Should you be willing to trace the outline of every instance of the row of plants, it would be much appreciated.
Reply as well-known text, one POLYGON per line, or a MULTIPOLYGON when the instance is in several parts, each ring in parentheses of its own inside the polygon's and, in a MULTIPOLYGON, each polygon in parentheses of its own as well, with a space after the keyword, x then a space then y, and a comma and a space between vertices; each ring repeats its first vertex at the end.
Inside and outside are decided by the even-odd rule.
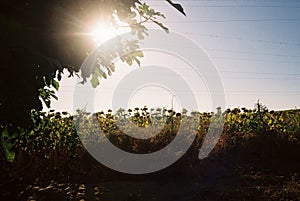
POLYGON ((201 113, 196 111, 189 112, 186 110, 179 112, 167 108, 148 109, 147 107, 130 109, 126 111, 122 108, 113 114, 111 110, 99 112, 91 114, 78 110, 76 115, 73 116, 66 112, 54 112, 56 111, 42 112, 32 110, 31 114, 31 119, 33 126, 29 128, 18 128, 13 132, 9 132, 9 126, 2 126, 1 141, 2 154, 0 155, 3 167, 9 164, 17 164, 22 157, 28 160, 43 160, 36 163, 46 161, 54 167, 63 167, 66 161, 76 160, 80 158, 84 152, 83 144, 87 144, 92 143, 101 146, 104 137, 108 138, 110 142, 122 149, 130 152, 139 153, 149 153, 160 149, 164 147, 172 141, 180 128, 189 134, 187 136, 188 140, 194 140, 193 149, 198 149, 201 145, 203 138, 210 126, 217 127, 223 127, 222 120, 219 124, 210 125, 212 118, 224 118, 223 136, 226 136, 227 143, 234 143, 238 138, 249 134, 262 135, 277 135, 287 139, 292 142, 298 142, 300 138, 300 110, 274 111, 270 111, 264 106, 257 102, 254 109, 238 108, 221 112, 220 107, 216 113, 210 112, 205 112, 201 113), (132 133, 139 135, 136 138, 126 134, 132 133), (196 123, 197 127, 189 127, 196 123))

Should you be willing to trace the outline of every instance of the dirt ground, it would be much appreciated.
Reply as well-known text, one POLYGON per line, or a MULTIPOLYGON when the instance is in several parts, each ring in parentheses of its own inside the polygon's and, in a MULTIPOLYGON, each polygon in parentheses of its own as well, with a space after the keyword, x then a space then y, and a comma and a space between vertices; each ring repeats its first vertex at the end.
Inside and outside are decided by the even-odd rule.
POLYGON ((71 174, 67 176, 51 177, 42 177, 26 178, 21 176, 16 178, 2 172, 0 183, 0 200, 49 201, 59 201, 70 200, 87 201, 91 200, 108 201, 114 200, 119 201, 187 201, 210 200, 234 200, 238 201, 245 200, 284 200, 295 201, 300 200, 300 163, 299 156, 300 146, 297 144, 293 145, 287 145, 281 144, 279 147, 269 140, 264 139, 247 143, 221 152, 216 151, 206 159, 194 163, 190 163, 184 160, 176 162, 175 164, 157 173, 145 175, 127 175, 114 172, 110 172, 105 169, 97 172, 87 170, 81 174, 71 174), (104 173, 109 176, 103 177, 104 173))

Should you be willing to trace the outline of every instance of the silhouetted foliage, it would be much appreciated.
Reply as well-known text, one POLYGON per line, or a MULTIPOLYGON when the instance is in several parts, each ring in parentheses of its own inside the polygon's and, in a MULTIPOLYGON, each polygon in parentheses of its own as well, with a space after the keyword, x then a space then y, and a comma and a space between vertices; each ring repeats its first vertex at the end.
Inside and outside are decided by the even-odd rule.
MULTIPOLYGON (((162 28, 166 31, 169 31, 164 25, 157 21, 157 17, 164 17, 162 14, 151 9, 148 5, 137 0, 88 0, 82 1, 62 0, 45 1, 37 0, 5 0, 1 2, 0 11, 0 46, 1 64, 0 95, 0 125, 11 123, 17 125, 26 126, 30 123, 29 118, 30 109, 42 110, 42 104, 39 95, 49 107, 51 97, 55 97, 55 91, 43 89, 46 86, 52 86, 57 90, 59 86, 57 80, 60 80, 64 69, 68 69, 71 77, 78 71, 87 54, 93 50, 93 42, 84 34, 80 34, 87 31, 87 24, 96 20, 108 20, 115 24, 114 15, 117 15, 120 20, 128 24, 131 29, 133 34, 137 35, 141 41, 147 33, 147 29, 144 25, 145 22, 153 22, 162 28), (136 20, 136 14, 141 16, 142 21, 136 20)), ((81 75, 84 81, 93 74, 92 80, 94 86, 99 85, 98 78, 103 77, 110 73, 113 66, 112 59, 117 56, 123 56, 123 60, 130 65, 134 62, 139 62, 137 58, 143 56, 140 52, 132 52, 136 55, 123 55, 115 49, 111 49, 98 63, 108 71, 101 74, 99 73, 100 67, 93 67, 88 71, 83 71, 81 75)), ((132 51, 138 49, 138 45, 133 46, 137 41, 130 41, 124 45, 120 40, 120 45, 116 48, 125 49, 130 47, 132 51)))

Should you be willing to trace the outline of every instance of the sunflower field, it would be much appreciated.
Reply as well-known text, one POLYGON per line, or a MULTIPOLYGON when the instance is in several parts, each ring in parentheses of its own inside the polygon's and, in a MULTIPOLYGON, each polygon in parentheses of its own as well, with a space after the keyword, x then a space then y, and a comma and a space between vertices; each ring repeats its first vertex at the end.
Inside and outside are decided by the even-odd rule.
MULTIPOLYGON (((162 108, 154 109, 148 109, 147 107, 130 109, 126 111, 120 108, 114 115, 111 110, 90 114, 80 110, 73 116, 66 112, 54 112, 56 111, 42 112, 32 110, 31 114, 31 119, 33 126, 29 128, 15 128, 14 132, 10 132, 12 125, 5 126, 1 126, 1 165, 4 170, 20 174, 28 167, 32 172, 36 173, 47 174, 56 170, 55 174, 63 174, 73 169, 80 169, 78 162, 86 153, 83 145, 91 143, 100 147, 104 137, 116 146, 126 151, 134 153, 150 153, 161 149, 170 143, 175 137, 180 127, 186 132, 188 132, 187 138, 193 142, 189 153, 195 153, 187 157, 193 158, 197 158, 197 152, 201 145, 211 123, 213 117, 223 117, 225 121, 222 135, 219 141, 219 146, 226 147, 239 143, 248 136, 276 136, 289 142, 298 144, 300 137, 300 110, 274 111, 270 111, 261 105, 257 104, 254 109, 239 108, 229 109, 222 112, 219 107, 217 113, 209 112, 202 112, 182 110, 181 112, 177 112, 171 109, 162 108), (188 127, 192 122, 197 124, 196 128, 188 127), (133 137, 126 134, 133 133, 139 137, 133 137), (103 136, 98 134, 103 132, 103 136)), ((212 125, 218 127, 223 127, 223 125, 212 125)))

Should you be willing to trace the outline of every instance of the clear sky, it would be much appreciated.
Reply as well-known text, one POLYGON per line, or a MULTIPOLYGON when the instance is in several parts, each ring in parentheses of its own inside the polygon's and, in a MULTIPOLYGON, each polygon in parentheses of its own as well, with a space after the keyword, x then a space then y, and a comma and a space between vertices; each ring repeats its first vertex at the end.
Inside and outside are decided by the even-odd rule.
MULTIPOLYGON (((226 107, 252 107, 258 99, 270 109, 290 109, 300 106, 300 1, 278 0, 274 1, 270 0, 223 0, 208 1, 200 0, 175 0, 185 8, 186 18, 162 0, 145 1, 166 15, 165 25, 171 30, 182 34, 194 41, 207 52, 214 62, 222 80, 225 92, 226 107)), ((154 106, 160 104, 170 107, 172 96, 169 92, 152 86, 145 89, 132 98, 130 105, 141 104, 143 99, 146 103, 154 106)), ((59 101, 53 101, 52 107, 58 110, 72 111, 74 79, 63 79, 59 93, 59 101)), ((111 93, 112 85, 104 82, 96 98, 103 105, 97 107, 105 109, 109 108, 109 100, 105 100, 107 93, 111 93)), ((117 70, 115 77, 122 77, 122 69, 117 70)), ((179 104, 175 97, 174 105, 179 108, 179 104)))

